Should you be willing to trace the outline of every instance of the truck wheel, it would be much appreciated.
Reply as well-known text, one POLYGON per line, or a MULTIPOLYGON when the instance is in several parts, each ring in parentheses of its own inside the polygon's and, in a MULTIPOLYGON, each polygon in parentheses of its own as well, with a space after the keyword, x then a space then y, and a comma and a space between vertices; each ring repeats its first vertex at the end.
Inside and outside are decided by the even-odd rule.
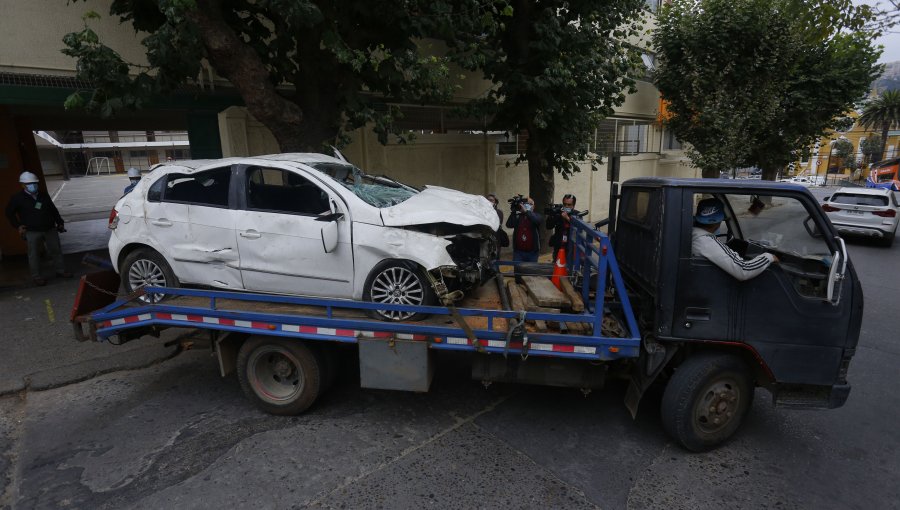
MULTIPOLYGON (((402 305, 427 306, 434 304, 435 300, 434 292, 430 283, 415 263, 401 260, 389 260, 377 265, 370 273, 365 284, 363 299, 372 302, 402 305)), ((366 312, 373 318, 389 321, 402 321, 406 320, 417 321, 426 318, 427 314, 406 311, 384 310, 374 310, 366 312)))
MULTIPOLYGON (((126 293, 131 293, 144 286, 168 287, 179 287, 180 283, 164 257, 154 250, 149 248, 140 248, 130 253, 124 260, 120 269, 120 273, 126 293)), ((140 298, 143 302, 154 303, 162 301, 164 294, 146 294, 140 298)))
POLYGON ((269 413, 279 415, 293 415, 300 414, 311 406, 319 395, 322 384, 322 374, 318 358, 311 349, 299 341, 262 337, 254 337, 244 342, 238 354, 237 362, 239 382, 244 393, 261 409, 269 413))
POLYGON ((710 450, 726 440, 737 430, 750 407, 754 390, 748 369, 742 360, 732 355, 713 353, 702 353, 689 358, 678 367, 666 387, 661 404, 661 416, 663 427, 670 436, 690 451, 699 452, 710 450))

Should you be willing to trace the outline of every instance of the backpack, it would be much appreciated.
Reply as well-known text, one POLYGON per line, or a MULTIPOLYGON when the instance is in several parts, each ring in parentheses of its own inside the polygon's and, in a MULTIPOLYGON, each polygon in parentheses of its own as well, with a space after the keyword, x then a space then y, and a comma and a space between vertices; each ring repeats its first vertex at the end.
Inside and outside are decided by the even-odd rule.
POLYGON ((519 219, 519 221, 514 230, 514 242, 513 244, 514 250, 522 252, 532 252, 536 250, 533 223, 527 215, 523 214, 519 219))

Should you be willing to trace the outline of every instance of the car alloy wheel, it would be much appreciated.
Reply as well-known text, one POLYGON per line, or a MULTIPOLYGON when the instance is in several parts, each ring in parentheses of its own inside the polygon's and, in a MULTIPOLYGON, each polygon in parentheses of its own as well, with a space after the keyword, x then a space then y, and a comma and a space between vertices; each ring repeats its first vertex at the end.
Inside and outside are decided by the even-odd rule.
MULTIPOLYGON (((386 268, 373 279, 370 292, 371 301, 379 303, 420 306, 425 302, 425 290, 419 277, 409 268, 401 266, 392 266, 386 268)), ((417 312, 392 310, 381 310, 377 312, 389 320, 407 320, 417 312)))
MULTIPOLYGON (((138 259, 133 263, 129 269, 128 274, 129 285, 131 289, 136 290, 146 286, 165 287, 167 283, 163 269, 152 260, 144 259, 138 259)), ((162 298, 162 294, 146 294, 140 298, 147 302, 157 302, 162 298)))

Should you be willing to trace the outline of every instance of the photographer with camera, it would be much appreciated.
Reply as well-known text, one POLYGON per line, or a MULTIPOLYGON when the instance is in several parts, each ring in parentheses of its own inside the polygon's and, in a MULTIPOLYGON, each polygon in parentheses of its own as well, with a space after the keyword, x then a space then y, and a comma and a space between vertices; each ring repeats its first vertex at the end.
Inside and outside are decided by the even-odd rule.
POLYGON ((577 198, 572 194, 566 194, 563 198, 561 205, 557 204, 546 210, 545 213, 547 217, 546 226, 548 230, 554 230, 549 240, 549 244, 553 249, 553 262, 557 260, 559 250, 567 246, 570 229, 570 222, 572 217, 580 217, 581 213, 574 209, 577 198))
POLYGON ((537 262, 540 248, 539 226, 542 220, 542 216, 534 211, 534 202, 532 198, 518 195, 508 200, 512 212, 506 222, 506 226, 513 229, 512 243, 513 251, 513 261, 532 262, 537 262))

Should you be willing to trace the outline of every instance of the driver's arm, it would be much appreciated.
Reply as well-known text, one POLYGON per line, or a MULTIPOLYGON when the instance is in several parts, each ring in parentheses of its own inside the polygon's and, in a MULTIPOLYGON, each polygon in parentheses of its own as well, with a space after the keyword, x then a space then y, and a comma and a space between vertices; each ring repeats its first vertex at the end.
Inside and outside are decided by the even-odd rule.
POLYGON ((702 256, 731 275, 738 280, 743 281, 753 278, 763 272, 769 265, 778 260, 772 253, 765 253, 748 260, 743 259, 740 255, 710 234, 693 237, 692 252, 694 256, 702 256))

